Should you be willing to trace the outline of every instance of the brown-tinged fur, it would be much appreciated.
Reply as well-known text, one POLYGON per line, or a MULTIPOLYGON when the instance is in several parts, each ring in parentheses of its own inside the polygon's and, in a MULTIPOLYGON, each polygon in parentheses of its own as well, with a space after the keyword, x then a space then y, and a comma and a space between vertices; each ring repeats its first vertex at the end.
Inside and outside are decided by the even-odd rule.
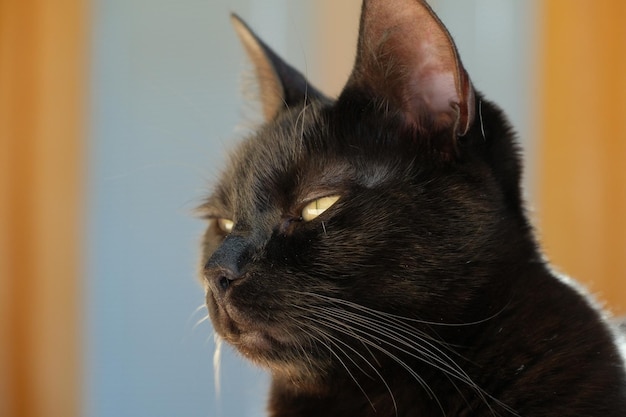
MULTIPOLYGON (((380 77, 399 77, 394 71, 382 74, 357 62, 353 76, 338 99, 332 101, 303 83, 304 78, 272 53, 264 52, 270 64, 281 68, 268 91, 290 91, 283 108, 271 113, 265 125, 239 145, 215 190, 202 207, 211 222, 204 239, 203 264, 209 311, 216 332, 248 359, 271 371, 273 379, 269 404, 270 416, 552 416, 623 416, 626 411, 626 381, 623 363, 611 328, 584 294, 553 273, 543 259, 524 211, 520 190, 521 167, 514 135, 499 109, 465 84, 443 85, 445 97, 453 97, 445 118, 431 107, 408 104, 399 95, 422 94, 411 82, 427 79, 420 73, 382 83, 380 77), (305 222, 300 213, 308 202, 335 194, 341 198, 317 218, 305 222), (231 219, 235 225, 230 233, 219 229, 217 219, 231 219), (459 128, 468 116, 468 131, 459 128)), ((410 61, 401 35, 377 56, 381 68, 410 61)), ((431 25, 441 25, 426 5, 416 0, 393 0, 402 3, 431 25)), ((440 54, 448 54, 444 71, 453 71, 458 81, 464 72, 450 39, 440 54)), ((372 5, 385 8, 383 0, 368 0, 363 13, 372 5)), ((360 45, 367 44, 370 34, 362 28, 360 45)))

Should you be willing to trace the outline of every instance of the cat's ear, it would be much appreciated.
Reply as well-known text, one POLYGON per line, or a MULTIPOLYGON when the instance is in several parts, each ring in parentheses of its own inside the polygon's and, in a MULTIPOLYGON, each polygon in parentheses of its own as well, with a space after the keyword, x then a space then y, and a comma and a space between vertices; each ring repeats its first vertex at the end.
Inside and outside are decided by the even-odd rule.
POLYGON ((356 63, 343 94, 350 90, 357 89, 381 99, 403 114, 405 122, 421 130, 450 130, 455 137, 466 134, 474 120, 474 91, 469 77, 461 63, 454 43, 449 33, 429 6, 421 0, 365 0, 362 9, 356 63))
POLYGON ((231 14, 231 21, 244 47, 247 54, 254 66, 258 83, 263 113, 266 121, 272 121, 283 110, 301 103, 317 99, 322 100, 328 100, 325 96, 309 84, 303 75, 284 61, 261 40, 237 14, 231 14))

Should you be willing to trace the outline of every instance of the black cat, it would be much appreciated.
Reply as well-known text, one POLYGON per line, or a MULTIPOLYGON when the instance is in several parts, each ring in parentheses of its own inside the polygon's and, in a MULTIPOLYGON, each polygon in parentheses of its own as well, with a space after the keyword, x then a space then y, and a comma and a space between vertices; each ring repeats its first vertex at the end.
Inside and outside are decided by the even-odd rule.
POLYGON ((539 251, 523 206, 520 190, 520 163, 513 133, 499 109, 475 91, 446 29, 426 4, 417 0, 366 0, 363 5, 356 62, 348 83, 337 100, 325 97, 251 32, 241 20, 233 18, 238 33, 256 68, 267 123, 238 147, 215 190, 201 208, 211 221, 204 240, 203 271, 208 309, 216 332, 248 359, 270 370, 273 378, 269 404, 270 416, 595 416, 626 416, 626 377, 616 335, 587 296, 576 285, 552 272, 539 251))

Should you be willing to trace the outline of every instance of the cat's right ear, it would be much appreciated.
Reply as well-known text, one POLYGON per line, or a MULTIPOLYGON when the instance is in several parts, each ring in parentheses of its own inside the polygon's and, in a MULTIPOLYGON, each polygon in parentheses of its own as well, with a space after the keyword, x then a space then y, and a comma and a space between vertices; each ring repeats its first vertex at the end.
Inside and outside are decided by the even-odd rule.
POLYGON ((447 30, 424 0, 364 0, 362 10, 356 61, 352 74, 342 94, 349 96, 355 91, 364 92, 371 97, 380 99, 402 115, 406 124, 422 131, 450 131, 451 140, 441 146, 444 152, 453 148, 457 137, 465 135, 474 121, 475 96, 471 82, 458 56, 455 44, 447 30))
POLYGON ((231 21, 244 47, 247 54, 254 66, 259 88, 261 104, 265 120, 269 122, 273 120, 284 110, 308 101, 317 100, 328 101, 324 95, 312 86, 308 82, 302 74, 285 62, 260 39, 240 17, 235 14, 231 14, 231 21))

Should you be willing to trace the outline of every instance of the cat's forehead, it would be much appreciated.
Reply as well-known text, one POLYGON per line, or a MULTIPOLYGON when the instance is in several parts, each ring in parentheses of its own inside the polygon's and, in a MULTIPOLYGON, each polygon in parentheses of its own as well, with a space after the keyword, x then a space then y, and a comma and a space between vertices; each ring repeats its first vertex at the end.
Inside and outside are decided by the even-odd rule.
POLYGON ((319 108, 311 104, 300 109, 294 109, 282 115, 272 122, 266 124, 241 142, 231 154, 231 169, 234 175, 240 179, 252 175, 262 176, 272 173, 278 173, 287 171, 291 169, 309 155, 311 141, 319 141, 324 139, 323 124, 319 108))
POLYGON ((311 194, 323 193, 325 188, 339 188, 339 183, 352 175, 353 170, 350 163, 332 152, 332 139, 329 135, 326 121, 324 121, 320 106, 310 105, 305 108, 293 109, 276 120, 265 125, 240 143, 231 154, 230 162, 219 183, 218 192, 222 198, 232 205, 250 204, 259 200, 270 200, 290 194, 291 199, 302 199, 311 194))

